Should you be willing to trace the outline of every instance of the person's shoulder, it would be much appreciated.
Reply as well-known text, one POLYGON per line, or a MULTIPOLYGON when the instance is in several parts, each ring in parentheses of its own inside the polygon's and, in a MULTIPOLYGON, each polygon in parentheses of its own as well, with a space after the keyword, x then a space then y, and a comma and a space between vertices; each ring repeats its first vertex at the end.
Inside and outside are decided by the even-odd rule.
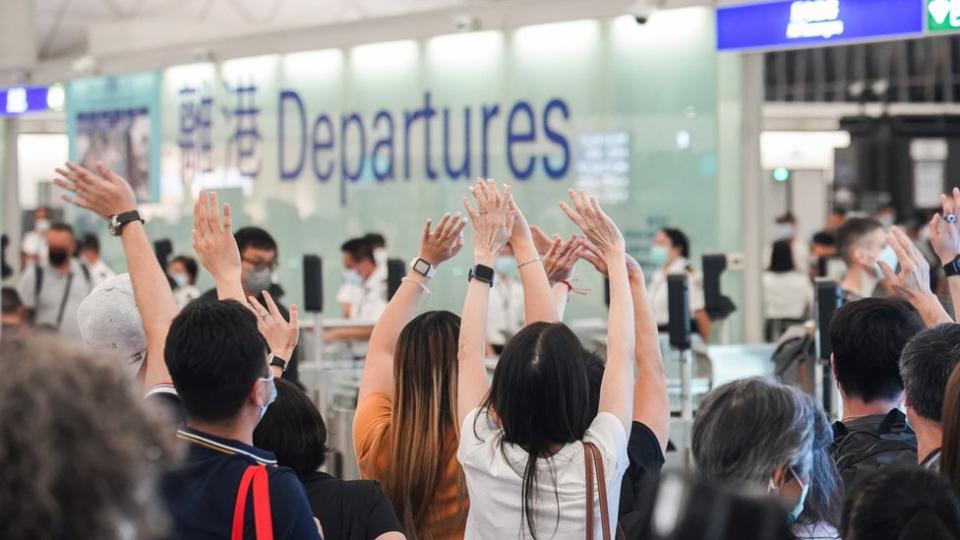
POLYGON ((638 462, 646 466, 649 465, 661 466, 665 461, 662 448, 659 441, 656 436, 650 428, 641 422, 633 421, 631 427, 628 444, 628 450, 631 460, 631 464, 638 462))

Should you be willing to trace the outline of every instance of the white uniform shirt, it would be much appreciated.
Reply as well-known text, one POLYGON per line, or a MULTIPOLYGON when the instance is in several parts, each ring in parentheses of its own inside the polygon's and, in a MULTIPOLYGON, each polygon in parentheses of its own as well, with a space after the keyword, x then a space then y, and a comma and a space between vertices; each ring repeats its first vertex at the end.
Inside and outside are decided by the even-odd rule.
MULTIPOLYGON (((521 517, 523 474, 528 455, 524 450, 511 444, 501 444, 503 432, 486 412, 474 408, 466 417, 462 425, 457 457, 462 467, 471 498, 464 539, 493 539, 530 538, 530 534, 517 534, 521 530, 526 531, 525 517, 521 517)), ((539 536, 562 540, 582 540, 585 536, 586 485, 584 448, 581 440, 565 445, 550 458, 538 460, 539 498, 534 510, 539 536), (556 485, 559 504, 554 496, 554 485, 556 485)), ((616 530, 622 479, 629 463, 627 452, 627 434, 622 423, 610 412, 599 412, 585 433, 584 440, 595 444, 599 450, 604 469, 611 528, 616 530)), ((601 539, 599 499, 596 495, 593 507, 595 518, 595 538, 601 539)))
POLYGON ((102 259, 98 259, 97 262, 92 265, 84 263, 88 268, 94 285, 97 285, 110 278, 115 276, 115 273, 102 259))
POLYGON ((44 265, 47 261, 48 253, 48 248, 45 234, 32 229, 26 233, 23 238, 21 244, 21 251, 29 255, 39 257, 39 263, 44 265))
POLYGON ((764 315, 766 319, 793 319, 798 320, 806 318, 813 301, 814 288, 809 278, 804 274, 798 271, 778 273, 767 271, 762 276, 764 299, 764 315))
POLYGON ((375 272, 358 288, 357 295, 351 300, 351 309, 349 320, 363 322, 375 323, 386 308, 387 302, 387 287, 386 280, 377 276, 379 275, 375 272))
POLYGON ((516 333, 523 327, 524 319, 523 288, 518 279, 512 277, 508 277, 498 273, 495 278, 491 292, 488 307, 487 339, 490 344, 502 346, 516 333))
POLYGON ((69 273, 63 274, 47 264, 42 266, 43 274, 39 295, 36 294, 36 269, 32 265, 24 272, 18 285, 18 292, 25 307, 35 311, 35 322, 37 326, 57 329, 57 333, 67 341, 79 341, 81 337, 77 314, 79 304, 93 289, 92 279, 88 282, 80 262, 71 258, 71 267, 69 273), (57 322, 61 305, 64 306, 62 320, 58 329, 57 322), (71 285, 67 291, 68 280, 71 285), (72 280, 68 277, 73 274, 72 280))
POLYGON ((654 273, 648 286, 648 293, 652 311, 659 327, 669 324, 668 289, 667 279, 668 275, 689 274, 689 304, 691 315, 705 307, 702 278, 698 272, 687 272, 688 261, 682 257, 677 259, 665 268, 660 268, 654 273))

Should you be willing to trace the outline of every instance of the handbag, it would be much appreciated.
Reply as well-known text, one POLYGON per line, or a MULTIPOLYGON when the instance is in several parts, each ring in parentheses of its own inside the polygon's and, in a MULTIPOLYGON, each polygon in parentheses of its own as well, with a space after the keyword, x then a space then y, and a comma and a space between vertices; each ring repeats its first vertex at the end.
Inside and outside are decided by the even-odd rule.
POLYGON ((269 475, 266 467, 259 465, 252 465, 247 467, 241 479, 238 490, 233 521, 231 540, 243 540, 244 534, 245 511, 249 492, 252 486, 254 518, 256 534, 256 540, 273 540, 272 519, 269 490, 269 475))
MULTIPOLYGON (((599 491, 600 515, 603 540, 612 540, 609 512, 608 507, 605 474, 599 449, 593 443, 583 442, 584 450, 586 478, 586 540, 594 540, 594 491, 595 481, 599 491)), ((618 525, 616 536, 618 540, 624 540, 624 533, 618 525)))

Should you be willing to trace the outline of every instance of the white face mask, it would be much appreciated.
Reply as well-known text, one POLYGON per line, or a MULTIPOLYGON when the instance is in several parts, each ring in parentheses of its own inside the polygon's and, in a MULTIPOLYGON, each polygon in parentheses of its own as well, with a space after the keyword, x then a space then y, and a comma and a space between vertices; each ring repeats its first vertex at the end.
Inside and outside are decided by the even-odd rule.
POLYGON ((775 235, 778 240, 783 240, 788 239, 793 237, 795 233, 795 227, 791 224, 786 223, 784 224, 777 224, 776 231, 775 235))
POLYGON ((885 279, 885 274, 878 263, 882 261, 890 267, 892 271, 896 272, 898 263, 898 260, 895 252, 890 245, 886 245, 882 251, 878 255, 875 263, 874 264, 876 275, 878 279, 885 279))
POLYGON ((388 254, 385 248, 377 248, 373 250, 373 255, 375 262, 377 266, 381 266, 386 265, 388 258, 388 254))
POLYGON ((170 275, 171 279, 175 282, 177 289, 182 288, 188 285, 188 277, 186 274, 177 272, 179 273, 174 273, 170 275))
POLYGON ((512 275, 516 266, 516 259, 511 256, 500 256, 495 260, 494 267, 497 273, 504 275, 512 275))
POLYGON ((50 221, 46 219, 40 219, 35 222, 35 230, 40 233, 46 233, 50 228, 50 221))
POLYGON ((356 270, 352 269, 344 270, 343 277, 345 283, 353 285, 361 285, 363 282, 363 278, 356 270))

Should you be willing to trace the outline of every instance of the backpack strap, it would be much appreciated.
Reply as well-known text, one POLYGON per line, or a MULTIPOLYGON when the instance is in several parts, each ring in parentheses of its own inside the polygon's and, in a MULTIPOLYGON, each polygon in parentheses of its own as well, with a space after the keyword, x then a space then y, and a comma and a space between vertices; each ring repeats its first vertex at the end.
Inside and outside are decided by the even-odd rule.
POLYGON ((80 264, 88 289, 91 288, 92 282, 92 278, 91 273, 89 267, 85 264, 82 263, 80 264))
POLYGON ((265 466, 259 465, 251 465, 246 468, 239 485, 235 507, 231 540, 244 540, 245 510, 248 496, 251 486, 253 490, 253 504, 256 540, 273 540, 272 517, 269 494, 269 475, 265 466))
POLYGON ((900 432, 904 431, 908 426, 906 420, 906 416, 898 409, 894 408, 886 415, 878 427, 877 432, 880 435, 892 433, 895 431, 900 432))

